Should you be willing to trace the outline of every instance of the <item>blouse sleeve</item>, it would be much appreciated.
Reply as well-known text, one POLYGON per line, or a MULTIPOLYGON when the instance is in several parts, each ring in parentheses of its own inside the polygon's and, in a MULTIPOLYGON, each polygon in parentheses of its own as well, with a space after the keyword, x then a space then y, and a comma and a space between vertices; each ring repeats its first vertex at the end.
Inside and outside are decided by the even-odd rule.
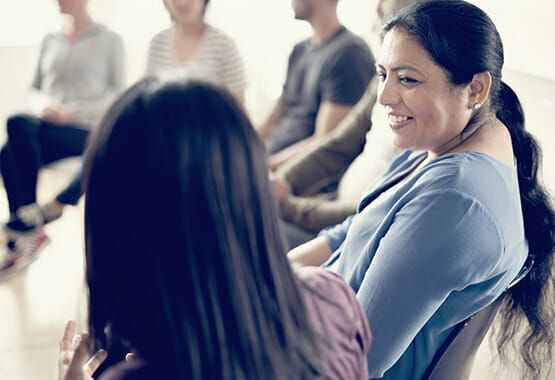
POLYGON ((160 49, 159 34, 156 34, 151 40, 149 44, 147 56, 147 60, 145 72, 145 76, 151 76, 156 75, 156 65, 155 58, 154 58, 156 50, 160 49))
POLYGON ((369 355, 370 377, 382 377, 385 371, 394 365, 422 328, 451 293, 460 290, 478 278, 486 278, 492 270, 503 249, 500 230, 481 204, 456 190, 432 191, 416 197, 406 203, 398 212, 381 240, 357 293, 357 297, 365 310, 374 334, 373 347, 369 355))
POLYGON ((354 215, 348 217, 341 223, 323 230, 319 234, 319 236, 324 236, 331 250, 334 251, 338 249, 341 245, 345 239, 348 231, 353 219, 354 215))
POLYGON ((226 47, 223 54, 222 66, 223 80, 224 81, 223 85, 232 93, 236 93, 244 91, 246 87, 246 76, 243 61, 238 48, 235 43, 231 38, 227 37, 226 47))
POLYGON ((325 379, 368 379, 367 354, 370 348, 372 337, 366 316, 354 293, 353 289, 338 275, 319 267, 304 267, 297 270, 297 274, 307 286, 305 297, 309 313, 316 333, 322 336, 320 348, 322 361, 326 371, 325 379))

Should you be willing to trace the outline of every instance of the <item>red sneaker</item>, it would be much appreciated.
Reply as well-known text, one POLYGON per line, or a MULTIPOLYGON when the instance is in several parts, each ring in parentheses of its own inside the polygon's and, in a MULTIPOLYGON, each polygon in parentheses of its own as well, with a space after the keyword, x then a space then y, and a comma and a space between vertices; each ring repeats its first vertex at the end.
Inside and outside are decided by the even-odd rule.
POLYGON ((49 239, 42 229, 41 230, 18 237, 17 240, 8 242, 6 254, 4 260, 0 265, 0 280, 7 278, 17 272, 27 267, 37 259, 43 247, 47 245, 49 239))

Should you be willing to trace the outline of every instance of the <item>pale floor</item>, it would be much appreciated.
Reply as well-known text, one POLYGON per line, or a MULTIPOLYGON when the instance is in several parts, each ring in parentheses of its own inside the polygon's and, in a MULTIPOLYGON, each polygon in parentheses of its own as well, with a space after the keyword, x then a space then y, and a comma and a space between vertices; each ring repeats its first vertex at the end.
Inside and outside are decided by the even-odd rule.
MULTIPOLYGON (((50 242, 46 247, 37 261, 26 270, 0 283, 0 380, 57 380, 57 366, 58 344, 65 323, 69 318, 77 319, 82 328, 86 319, 85 306, 85 294, 83 276, 83 239, 82 218, 83 206, 82 202, 76 207, 68 207, 62 218, 46 227, 46 231, 50 238, 50 242)), ((487 344, 483 344, 478 354, 471 380, 493 379, 516 380, 521 378, 505 369, 500 372, 500 366, 489 367, 490 353, 487 344)), ((47 170, 40 176, 39 193, 39 200, 47 200, 69 180, 69 171, 47 170)), ((0 215, 7 216, 7 206, 3 189, 0 196, 0 215)))
MULTIPOLYGON (((67 207, 62 218, 46 227, 46 232, 51 240, 42 252, 38 260, 27 269, 0 283, 0 380, 46 380, 57 379, 57 366, 58 344, 66 319, 77 319, 82 327, 86 319, 83 306, 84 294, 82 207, 82 202, 76 207, 67 207)), ((69 172, 48 170, 39 178, 39 200, 47 200, 69 180, 69 172)), ((0 197, 0 214, 3 220, 7 214, 7 205, 3 188, 0 197)))

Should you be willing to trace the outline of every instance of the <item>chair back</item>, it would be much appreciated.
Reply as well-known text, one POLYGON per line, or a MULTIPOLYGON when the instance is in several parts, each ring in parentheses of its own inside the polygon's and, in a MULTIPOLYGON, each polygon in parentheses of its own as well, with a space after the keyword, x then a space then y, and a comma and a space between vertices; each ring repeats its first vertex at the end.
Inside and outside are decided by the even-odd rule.
MULTIPOLYGON (((465 380, 469 378, 472 368, 475 355, 499 309, 507 292, 506 290, 501 296, 488 306, 456 325, 445 341, 435 355, 422 378, 422 380, 465 380)), ((507 290, 514 286, 526 276, 534 263, 533 256, 530 255, 518 274, 508 287, 507 290)))
POLYGON ((465 380, 469 378, 471 372, 476 351, 477 351, 498 311, 504 297, 502 296, 486 307, 464 321, 460 322, 453 330, 440 348, 436 353, 430 365, 424 375, 422 380, 465 380))

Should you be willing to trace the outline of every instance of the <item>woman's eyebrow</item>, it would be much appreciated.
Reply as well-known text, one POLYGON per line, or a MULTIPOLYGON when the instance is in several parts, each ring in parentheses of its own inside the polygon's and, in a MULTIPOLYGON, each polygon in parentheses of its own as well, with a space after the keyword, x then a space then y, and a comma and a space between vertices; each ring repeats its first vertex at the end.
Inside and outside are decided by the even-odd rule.
MULTIPOLYGON (((414 67, 409 65, 402 65, 393 68, 389 71, 395 72, 403 70, 407 70, 415 72, 421 75, 424 75, 421 71, 414 67)), ((380 64, 376 64, 376 69, 386 70, 385 69, 385 67, 380 64)))

